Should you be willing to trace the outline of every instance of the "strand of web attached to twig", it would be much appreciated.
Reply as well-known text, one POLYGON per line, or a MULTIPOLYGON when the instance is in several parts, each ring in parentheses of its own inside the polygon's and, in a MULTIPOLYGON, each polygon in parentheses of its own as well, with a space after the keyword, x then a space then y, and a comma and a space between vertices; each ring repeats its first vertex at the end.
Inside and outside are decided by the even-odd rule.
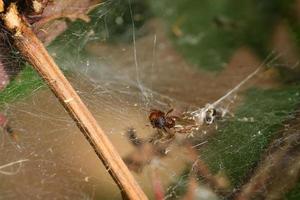
POLYGON ((227 93, 223 96, 213 103, 212 102, 212 106, 216 106, 225 99, 229 96, 236 91, 250 79, 254 76, 260 71, 262 67, 260 67, 262 66, 258 67, 255 71, 250 74, 243 80, 237 85, 227 93))
POLYGON ((210 105, 215 106, 216 106, 221 102, 228 97, 233 93, 236 91, 249 80, 259 72, 263 66, 264 64, 265 66, 265 62, 263 62, 255 71, 250 74, 243 80, 237 85, 223 96, 213 103, 210 105))
POLYGON ((268 63, 272 62, 280 57, 280 55, 279 54, 272 59, 268 62, 269 58, 273 55, 274 52, 272 51, 266 58, 258 68, 250 74, 237 85, 232 89, 220 98, 211 104, 209 104, 213 107, 217 106, 220 103, 231 95, 235 92, 243 85, 249 80, 255 76, 262 68, 266 63, 268 63))
MULTIPOLYGON (((150 79, 151 85, 150 84, 150 89, 153 90, 153 76, 154 72, 153 70, 155 65, 156 55, 156 50, 157 40, 157 36, 158 35, 154 34, 153 46, 152 55, 151 71, 150 79)), ((150 93, 150 98, 152 101, 153 95, 153 93, 150 93)))
MULTIPOLYGON (((269 59, 271 55, 272 57, 273 52, 271 52, 259 67, 245 78, 242 81, 220 98, 211 104, 207 103, 205 107, 202 107, 190 113, 192 115, 192 119, 194 120, 196 124, 201 125, 205 123, 206 124, 212 124, 215 120, 215 118, 223 118, 226 114, 228 110, 227 108, 225 109, 221 108, 217 108, 217 105, 226 99, 235 92, 250 79, 254 77, 261 69, 267 62, 269 59)), ((272 62, 280 56, 281 55, 278 55, 271 59, 268 63, 272 62)))
POLYGON ((133 44, 134 58, 136 74, 136 78, 138 86, 140 90, 145 98, 146 102, 149 102, 148 96, 143 87, 141 83, 139 74, 138 65, 137 53, 136 44, 136 43, 135 26, 133 17, 133 13, 131 5, 131 0, 128 0, 129 4, 129 8, 131 17, 132 27, 132 34, 133 44))
POLYGON ((1 166, 0 167, 0 173, 6 175, 14 175, 18 173, 20 169, 22 163, 30 160, 28 159, 23 159, 16 161, 5 164, 1 166), (20 164, 18 169, 14 172, 9 172, 2 169, 12 166, 17 164, 20 164))
MULTIPOLYGON (((221 102, 228 97, 233 93, 236 91, 249 80, 257 74, 267 62, 267 61, 274 52, 271 52, 258 68, 253 72, 250 74, 237 85, 223 96, 214 102, 215 103, 210 104, 214 107, 216 106, 221 102)), ((276 56, 268 62, 272 62, 280 57, 280 55, 278 55, 276 56)))

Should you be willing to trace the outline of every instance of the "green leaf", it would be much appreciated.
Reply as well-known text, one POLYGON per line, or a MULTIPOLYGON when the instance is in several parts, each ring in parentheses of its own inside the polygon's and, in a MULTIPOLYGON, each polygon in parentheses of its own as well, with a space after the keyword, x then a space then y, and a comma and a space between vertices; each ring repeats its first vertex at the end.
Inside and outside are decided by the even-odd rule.
POLYGON ((259 159, 264 150, 267 146, 272 138, 276 135, 277 130, 282 126, 282 122, 293 116, 292 114, 300 100, 300 86, 296 84, 296 86, 284 87, 280 89, 266 90, 252 89, 247 92, 245 101, 237 110, 236 115, 233 120, 222 124, 216 136, 210 139, 208 143, 207 148, 203 149, 200 153, 210 166, 214 172, 221 170, 225 170, 231 181, 235 186, 239 185, 251 169, 259 159), (245 120, 246 117, 249 121, 245 120))

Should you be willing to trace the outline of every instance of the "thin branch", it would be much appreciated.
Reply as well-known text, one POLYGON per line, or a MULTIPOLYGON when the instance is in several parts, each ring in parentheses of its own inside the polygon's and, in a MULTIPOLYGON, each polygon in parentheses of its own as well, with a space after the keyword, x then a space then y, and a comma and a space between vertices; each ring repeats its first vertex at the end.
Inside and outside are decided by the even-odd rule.
POLYGON ((7 9, 6 13, 3 13, 2 19, 6 28, 12 32, 15 44, 24 57, 36 70, 45 81, 77 124, 81 131, 89 142, 119 187, 122 192, 123 196, 129 199, 147 199, 146 195, 143 192, 122 160, 120 156, 107 137, 95 119, 87 108, 54 61, 42 44, 33 32, 23 20, 18 13, 16 5, 12 3, 7 9))

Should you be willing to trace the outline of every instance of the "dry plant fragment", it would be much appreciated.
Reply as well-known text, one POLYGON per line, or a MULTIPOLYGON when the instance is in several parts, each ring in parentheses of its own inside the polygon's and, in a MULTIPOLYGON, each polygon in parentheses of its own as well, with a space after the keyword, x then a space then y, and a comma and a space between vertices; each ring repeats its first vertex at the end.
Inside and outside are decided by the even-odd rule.
POLYGON ((15 36, 19 36, 20 35, 21 19, 18 15, 18 13, 17 9, 16 4, 13 3, 9 6, 8 11, 3 17, 3 20, 6 27, 10 30, 14 32, 15 36))
POLYGON ((3 12, 4 10, 4 5, 3 1, 0 1, 0 12, 3 12))
MULTIPOLYGON (((41 14, 40 19, 39 21, 34 24, 35 26, 40 28, 47 23, 55 20, 62 19, 66 19, 66 18, 72 21, 77 20, 75 19, 80 19, 86 22, 87 22, 91 21, 87 14, 90 10, 91 9, 89 8, 94 6, 95 2, 91 2, 90 0, 83 0, 79 1, 69 0, 66 0, 62 1, 55 1, 50 3, 46 6, 41 14)), ((96 2, 100 4, 100 1, 96 2)))
POLYGON ((42 2, 35 0, 33 0, 32 3, 33 10, 37 13, 38 13, 42 12, 43 8, 43 6, 42 2))
MULTIPOLYGON (((95 119, 70 84, 47 51, 34 33, 22 19, 19 15, 17 8, 15 4, 11 4, 7 9, 6 13, 2 13, 2 19, 6 28, 13 34, 13 38, 16 46, 27 61, 32 64, 32 65, 46 82, 68 112, 87 139, 119 187, 122 192, 123 196, 129 199, 147 199, 147 198, 134 179, 132 175, 109 140, 95 119)), ((0 2, 3 4, 2 0, 0 2)))
POLYGON ((46 46, 52 41, 59 35, 65 31, 66 31, 68 26, 67 23, 68 20, 74 21, 80 19, 86 22, 91 21, 87 14, 96 7, 101 4, 102 0, 93 0, 95 1, 87 0, 66 0, 62 1, 54 1, 48 4, 43 10, 40 16, 39 20, 34 23, 33 26, 34 31, 46 46))

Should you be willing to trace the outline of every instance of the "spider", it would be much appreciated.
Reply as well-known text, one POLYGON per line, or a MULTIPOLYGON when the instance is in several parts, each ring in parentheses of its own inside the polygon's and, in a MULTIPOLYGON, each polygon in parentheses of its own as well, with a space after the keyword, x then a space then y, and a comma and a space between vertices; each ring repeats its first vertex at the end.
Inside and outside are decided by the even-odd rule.
POLYGON ((152 127, 157 129, 162 130, 166 133, 170 133, 170 129, 174 127, 175 126, 175 122, 178 117, 174 116, 170 116, 169 114, 174 111, 172 110, 174 109, 170 109, 167 113, 164 113, 163 111, 155 109, 151 109, 149 117, 149 119, 151 123, 152 127))
POLYGON ((152 127, 158 130, 158 138, 163 141, 168 141, 173 138, 174 138, 176 132, 177 133, 182 134, 186 134, 189 136, 193 136, 193 131, 198 130, 198 126, 196 125, 190 124, 191 122, 190 120, 171 115, 168 115, 173 112, 174 109, 170 109, 167 113, 164 113, 163 111, 155 109, 151 109, 151 111, 149 117, 152 127), (182 124, 175 124, 178 119, 182 124))

